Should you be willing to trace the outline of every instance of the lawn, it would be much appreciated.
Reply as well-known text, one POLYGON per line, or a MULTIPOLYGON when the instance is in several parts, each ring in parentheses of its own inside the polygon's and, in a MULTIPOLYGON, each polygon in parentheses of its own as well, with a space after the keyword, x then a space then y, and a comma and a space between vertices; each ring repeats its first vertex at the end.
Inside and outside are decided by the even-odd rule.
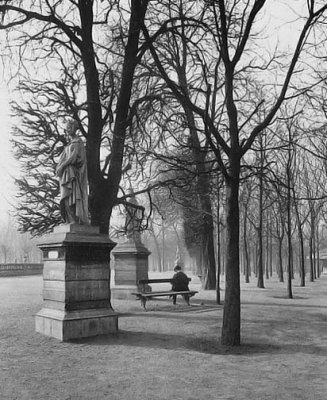
POLYGON ((179 299, 174 307, 170 301, 159 299, 148 303, 148 312, 143 311, 139 301, 113 300, 113 307, 119 314, 119 334, 63 343, 35 332, 34 325, 34 315, 42 306, 42 276, 0 278, 1 305, 0 340, 0 399, 53 400, 83 399, 138 400, 184 399, 191 400, 238 400, 242 399, 259 400, 327 400, 327 272, 319 279, 303 288, 299 287, 298 279, 294 279, 294 299, 287 299, 286 283, 281 284, 274 278, 267 280, 265 289, 257 289, 254 276, 249 284, 242 283, 242 346, 235 348, 222 347, 219 342, 224 307, 215 304, 215 291, 201 291, 197 279, 193 277, 191 287, 201 292, 192 299, 190 308, 179 299))

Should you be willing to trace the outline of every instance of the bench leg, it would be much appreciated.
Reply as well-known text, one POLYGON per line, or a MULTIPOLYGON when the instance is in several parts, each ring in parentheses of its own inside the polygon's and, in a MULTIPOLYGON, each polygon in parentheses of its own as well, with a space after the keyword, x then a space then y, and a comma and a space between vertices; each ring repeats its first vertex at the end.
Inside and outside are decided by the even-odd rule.
POLYGON ((177 295, 172 295, 173 299, 173 304, 176 305, 176 303, 177 295))
POLYGON ((145 297, 141 297, 141 302, 144 309, 145 311, 146 309, 146 303, 147 299, 145 297))
POLYGON ((184 294, 183 296, 185 301, 186 301, 187 305, 191 306, 190 305, 189 299, 190 297, 188 294, 184 294))

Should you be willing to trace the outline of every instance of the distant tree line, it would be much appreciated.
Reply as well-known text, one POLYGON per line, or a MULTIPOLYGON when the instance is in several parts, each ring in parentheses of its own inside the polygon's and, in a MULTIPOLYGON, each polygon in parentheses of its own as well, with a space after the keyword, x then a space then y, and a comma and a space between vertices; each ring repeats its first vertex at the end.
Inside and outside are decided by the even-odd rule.
POLYGON ((18 232, 15 224, 12 219, 8 218, 7 220, 0 220, 0 264, 15 263, 39 263, 41 260, 41 254, 39 250, 36 246, 35 240, 31 239, 30 234, 26 233, 22 233, 18 232))

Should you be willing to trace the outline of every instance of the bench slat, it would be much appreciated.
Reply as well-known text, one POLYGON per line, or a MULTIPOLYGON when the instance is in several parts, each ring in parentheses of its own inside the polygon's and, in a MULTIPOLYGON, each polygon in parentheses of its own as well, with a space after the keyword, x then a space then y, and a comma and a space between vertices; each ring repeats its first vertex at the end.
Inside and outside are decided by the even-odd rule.
MULTIPOLYGON (((165 278, 161 278, 163 279, 142 279, 138 281, 139 284, 143 284, 158 283, 172 283, 173 279, 171 278, 172 279, 165 278)), ((189 283, 191 280, 191 278, 188 278, 189 283)))
POLYGON ((199 293, 196 291, 164 291, 160 292, 145 292, 147 293, 141 292, 137 292, 131 293, 134 295, 145 297, 152 297, 165 296, 183 294, 192 294, 199 293))
POLYGON ((171 283, 172 279, 148 279, 146 280, 139 280, 138 283, 141 284, 159 283, 171 283))

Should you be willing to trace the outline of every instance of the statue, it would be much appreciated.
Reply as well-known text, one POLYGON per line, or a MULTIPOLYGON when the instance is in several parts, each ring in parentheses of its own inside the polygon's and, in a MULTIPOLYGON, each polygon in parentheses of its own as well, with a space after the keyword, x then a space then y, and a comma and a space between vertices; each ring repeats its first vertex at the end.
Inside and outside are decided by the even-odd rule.
POLYGON ((140 206, 137 201, 134 194, 133 190, 130 188, 128 192, 131 196, 129 202, 125 205, 126 212, 125 225, 125 229, 126 235, 129 240, 133 239, 138 242, 142 241, 140 233, 143 217, 144 207, 140 206), (130 205, 133 204, 134 206, 130 205))
POLYGON ((66 223, 89 224, 88 211, 88 190, 87 171, 85 147, 81 139, 77 136, 78 124, 75 120, 69 119, 67 123, 66 134, 69 141, 68 145, 65 147, 59 159, 56 171, 56 173, 59 179, 61 196, 60 203, 61 216, 66 223))

